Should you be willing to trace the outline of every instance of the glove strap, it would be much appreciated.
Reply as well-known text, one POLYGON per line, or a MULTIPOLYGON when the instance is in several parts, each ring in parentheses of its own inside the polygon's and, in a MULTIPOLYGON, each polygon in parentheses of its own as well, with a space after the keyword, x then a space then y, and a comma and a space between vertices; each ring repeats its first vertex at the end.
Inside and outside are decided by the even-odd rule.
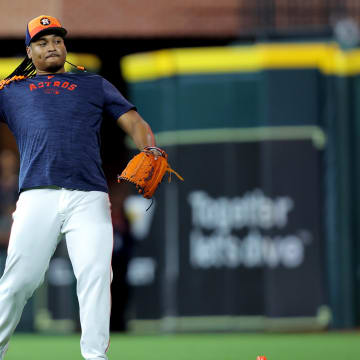
POLYGON ((180 180, 184 181, 184 179, 174 170, 170 167, 170 166, 169 164, 166 170, 169 174, 169 178, 168 181, 170 184, 171 180, 171 173, 174 173, 180 180))
POLYGON ((159 156, 161 156, 165 158, 167 158, 167 155, 165 151, 158 147, 154 146, 149 146, 145 147, 142 151, 148 152, 152 150, 157 150, 155 151, 159 152, 159 156))

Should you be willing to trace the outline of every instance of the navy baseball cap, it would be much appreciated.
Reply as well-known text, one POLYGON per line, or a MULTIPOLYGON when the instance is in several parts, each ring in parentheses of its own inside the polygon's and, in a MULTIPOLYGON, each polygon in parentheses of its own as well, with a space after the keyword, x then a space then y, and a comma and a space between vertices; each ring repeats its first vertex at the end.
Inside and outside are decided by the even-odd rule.
POLYGON ((25 45, 28 46, 30 45, 31 41, 35 40, 42 35, 51 34, 57 34, 64 38, 67 33, 67 29, 63 28, 59 20, 54 17, 47 15, 41 15, 29 21, 28 25, 27 23, 26 34, 25 45))

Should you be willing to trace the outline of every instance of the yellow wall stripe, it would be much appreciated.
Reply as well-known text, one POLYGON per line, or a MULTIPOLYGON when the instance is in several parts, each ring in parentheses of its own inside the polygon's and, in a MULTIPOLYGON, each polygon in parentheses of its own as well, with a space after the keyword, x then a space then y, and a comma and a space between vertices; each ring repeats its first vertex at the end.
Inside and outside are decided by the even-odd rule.
POLYGON ((121 66, 125 79, 130 82, 144 81, 177 75, 217 73, 256 72, 266 69, 312 68, 317 69, 328 75, 352 75, 360 73, 360 49, 345 51, 341 50, 337 43, 323 43, 284 43, 258 44, 250 46, 238 46, 203 48, 171 49, 131 55, 124 57, 121 62, 121 66))

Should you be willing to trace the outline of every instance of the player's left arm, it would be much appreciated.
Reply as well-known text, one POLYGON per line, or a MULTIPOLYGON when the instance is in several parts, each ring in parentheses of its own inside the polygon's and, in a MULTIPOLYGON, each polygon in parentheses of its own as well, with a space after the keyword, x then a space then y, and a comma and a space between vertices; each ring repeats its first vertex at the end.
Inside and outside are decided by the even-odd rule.
POLYGON ((140 151, 147 147, 155 147, 156 145, 155 138, 151 129, 148 123, 134 110, 130 110, 119 117, 117 120, 118 125, 132 138, 135 144, 140 151))

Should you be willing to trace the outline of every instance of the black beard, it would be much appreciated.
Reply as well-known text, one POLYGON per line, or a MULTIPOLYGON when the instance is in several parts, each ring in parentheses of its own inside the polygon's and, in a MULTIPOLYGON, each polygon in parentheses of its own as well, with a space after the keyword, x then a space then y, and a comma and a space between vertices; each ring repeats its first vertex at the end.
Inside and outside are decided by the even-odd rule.
POLYGON ((64 64, 56 64, 52 65, 46 68, 46 71, 53 72, 51 73, 56 73, 58 71, 63 68, 64 64))

